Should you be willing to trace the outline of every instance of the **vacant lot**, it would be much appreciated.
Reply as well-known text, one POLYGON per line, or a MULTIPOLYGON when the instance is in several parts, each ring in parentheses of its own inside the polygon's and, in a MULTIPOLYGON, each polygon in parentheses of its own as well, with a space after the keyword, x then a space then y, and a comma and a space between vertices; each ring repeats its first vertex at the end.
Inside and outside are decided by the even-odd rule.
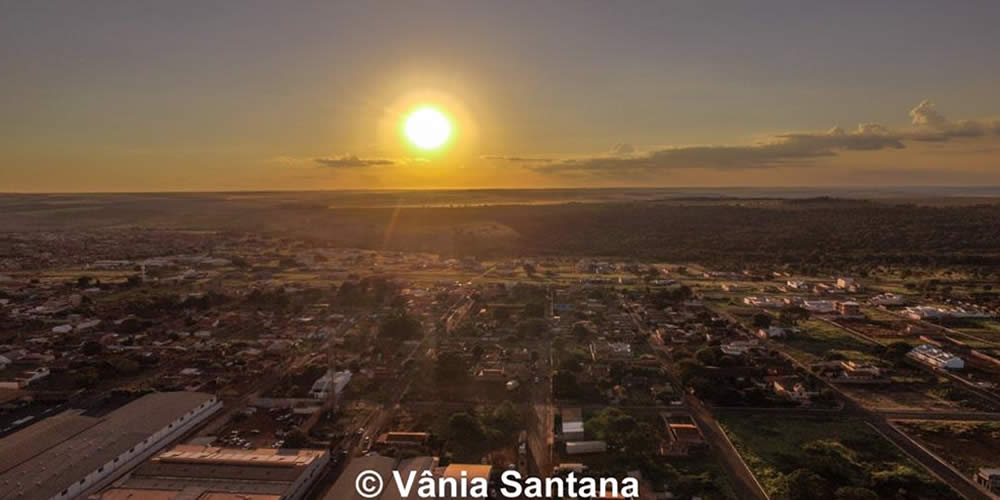
MULTIPOLYGON (((809 472, 821 478, 818 482, 830 490, 846 486, 862 487, 872 490, 882 498, 957 498, 949 488, 925 472, 875 431, 860 421, 847 419, 834 421, 816 419, 784 418, 769 416, 729 416, 721 418, 720 422, 747 463, 772 498, 784 498, 788 497, 790 479, 809 472), (909 492, 902 496, 895 495, 901 488, 909 492)), ((827 498, 831 491, 814 491, 814 498, 827 498)))
POLYGON ((851 335, 840 328, 820 320, 809 320, 800 324, 801 332, 797 335, 781 342, 788 348, 787 352, 798 360, 809 363, 821 360, 829 356, 841 356, 845 359, 864 361, 876 361, 879 349, 877 345, 865 342, 851 335))
POLYGON ((1000 422, 951 422, 929 421, 903 421, 896 424, 909 434, 965 474, 970 476, 981 467, 996 467, 1000 458, 1000 422))

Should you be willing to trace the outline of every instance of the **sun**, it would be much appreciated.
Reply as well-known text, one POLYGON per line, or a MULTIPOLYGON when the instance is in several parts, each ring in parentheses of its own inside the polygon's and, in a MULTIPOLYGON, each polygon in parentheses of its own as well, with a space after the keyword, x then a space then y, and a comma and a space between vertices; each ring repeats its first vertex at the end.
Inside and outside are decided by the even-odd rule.
POLYGON ((431 151, 439 148, 447 142, 452 132, 452 127, 447 117, 439 111, 431 107, 421 107, 410 113, 406 119, 404 127, 405 136, 413 145, 422 150, 431 151))

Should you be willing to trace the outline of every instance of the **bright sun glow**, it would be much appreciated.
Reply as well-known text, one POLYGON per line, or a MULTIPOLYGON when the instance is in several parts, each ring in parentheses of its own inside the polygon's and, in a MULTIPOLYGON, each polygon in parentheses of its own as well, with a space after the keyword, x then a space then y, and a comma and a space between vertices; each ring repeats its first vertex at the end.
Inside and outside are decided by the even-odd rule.
POLYGON ((433 150, 442 146, 449 138, 451 134, 451 125, 446 116, 438 110, 428 107, 423 107, 414 111, 407 117, 404 128, 406 137, 417 147, 424 150, 433 150))

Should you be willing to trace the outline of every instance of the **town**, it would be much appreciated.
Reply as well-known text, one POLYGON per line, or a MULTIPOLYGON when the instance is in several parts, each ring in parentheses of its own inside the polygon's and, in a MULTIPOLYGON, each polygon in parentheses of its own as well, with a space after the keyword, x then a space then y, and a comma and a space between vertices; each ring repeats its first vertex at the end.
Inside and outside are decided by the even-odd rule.
MULTIPOLYGON (((643 499, 737 499, 996 498, 1000 493, 1000 294, 1000 275, 951 270, 876 267, 863 274, 809 274, 780 265, 721 270, 705 264, 578 256, 491 258, 336 247, 308 240, 253 233, 124 229, 100 232, 27 232, 10 235, 0 270, 0 499, 234 498, 343 500, 361 498, 354 480, 363 471, 429 474, 435 478, 478 478, 497 499, 504 471, 535 477, 633 478, 643 499)), ((390 482, 378 499, 406 498, 390 482)))

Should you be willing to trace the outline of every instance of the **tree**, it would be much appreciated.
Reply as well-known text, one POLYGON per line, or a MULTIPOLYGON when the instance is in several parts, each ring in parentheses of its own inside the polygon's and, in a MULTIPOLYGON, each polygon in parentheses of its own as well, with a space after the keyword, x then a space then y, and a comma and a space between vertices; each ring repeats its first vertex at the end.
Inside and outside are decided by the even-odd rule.
POLYGON ((888 358, 898 362, 903 360, 906 354, 912 350, 912 346, 904 341, 894 341, 885 346, 884 351, 884 355, 888 358))
POLYGON ((479 420, 476 416, 468 412, 454 413, 448 420, 446 435, 449 447, 454 450, 464 459, 475 459, 486 442, 487 437, 479 420))
POLYGON ((829 482, 815 473, 807 469, 798 469, 791 473, 783 475, 776 481, 775 494, 771 497, 777 500, 800 500, 804 499, 827 500, 832 499, 832 489, 829 482))
POLYGON ((379 328, 379 337, 402 341, 412 339, 420 336, 421 332, 421 325, 419 321, 412 317, 403 309, 397 309, 381 321, 379 328))
POLYGON ((721 351, 713 347, 704 347, 696 352, 695 357, 701 365, 712 366, 718 366, 721 353, 721 351))
POLYGON ((841 487, 836 490, 834 496, 834 500, 878 500, 879 496, 873 491, 866 488, 856 487, 841 487))
POLYGON ((544 318, 546 310, 545 304, 541 302, 531 302, 525 305, 524 316, 528 318, 544 318))
POLYGON ((840 443, 830 440, 817 440, 805 444, 802 449, 806 457, 808 457, 810 470, 837 484, 856 484, 860 481, 863 471, 863 466, 856 461, 855 453, 840 443))
POLYGON ((581 390, 575 375, 565 370, 558 370, 553 375, 552 379, 553 393, 557 398, 574 399, 580 396, 581 390))
POLYGON ((519 322, 517 326, 517 332, 519 336, 526 338, 538 338, 549 332, 549 325, 547 321, 541 318, 528 318, 519 322))
POLYGON ((81 349, 83 354, 89 356, 95 356, 101 354, 103 351, 103 345, 98 342, 90 340, 84 343, 81 349))
POLYGON ((773 319, 770 315, 762 313, 758 313, 753 316, 752 324, 755 328, 766 329, 770 327, 772 323, 773 319))
POLYGON ((590 330, 586 327, 584 323, 579 322, 574 324, 571 330, 571 335, 579 341, 584 342, 591 334, 590 330))
POLYGON ((448 385, 462 382, 469 376, 468 369, 465 362, 457 353, 449 352, 444 352, 438 358, 435 367, 435 376, 439 384, 444 384, 448 385))
POLYGON ((303 448, 306 444, 306 435, 298 428, 293 428, 285 437, 283 447, 292 449, 303 448))

